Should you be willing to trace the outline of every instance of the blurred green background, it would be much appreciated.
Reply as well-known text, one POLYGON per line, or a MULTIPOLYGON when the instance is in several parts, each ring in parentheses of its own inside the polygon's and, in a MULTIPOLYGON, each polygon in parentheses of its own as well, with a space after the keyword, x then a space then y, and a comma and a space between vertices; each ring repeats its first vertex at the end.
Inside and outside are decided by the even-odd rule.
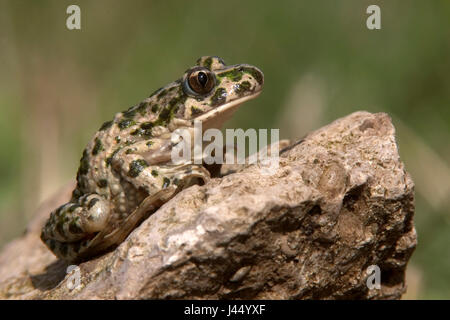
POLYGON ((84 1, 0 1, 0 245, 20 235, 39 203, 74 178, 83 148, 100 124, 115 113, 135 104, 160 87, 176 79, 202 55, 219 55, 229 63, 249 63, 259 67, 265 72, 265 89, 261 96, 245 105, 227 125, 234 128, 280 128, 280 138, 297 138, 337 118, 358 110, 390 113, 396 127, 401 156, 416 185, 416 224, 419 242, 408 268, 408 292, 405 298, 450 299, 450 1, 438 1, 259 1, 118 1, 106 0, 84 1), (66 29, 66 7, 75 3, 81 7, 81 30, 66 29), (381 30, 368 30, 366 9, 372 3, 381 7, 381 30))

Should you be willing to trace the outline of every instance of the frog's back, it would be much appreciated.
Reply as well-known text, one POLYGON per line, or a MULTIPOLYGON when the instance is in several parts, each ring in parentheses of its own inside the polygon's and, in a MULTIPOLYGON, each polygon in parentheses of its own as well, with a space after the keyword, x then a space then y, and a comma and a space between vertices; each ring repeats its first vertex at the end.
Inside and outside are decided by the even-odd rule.
POLYGON ((144 140, 149 141, 156 136, 153 129, 157 126, 164 126, 173 117, 175 112, 179 111, 179 107, 182 102, 182 91, 179 85, 179 81, 175 81, 167 86, 159 89, 141 102, 125 111, 117 113, 112 120, 104 122, 91 140, 87 145, 83 152, 77 174, 77 185, 73 195, 75 199, 84 194, 95 193, 108 198, 114 197, 125 182, 114 172, 113 159, 122 149, 126 148, 127 151, 132 152, 135 144, 144 140))

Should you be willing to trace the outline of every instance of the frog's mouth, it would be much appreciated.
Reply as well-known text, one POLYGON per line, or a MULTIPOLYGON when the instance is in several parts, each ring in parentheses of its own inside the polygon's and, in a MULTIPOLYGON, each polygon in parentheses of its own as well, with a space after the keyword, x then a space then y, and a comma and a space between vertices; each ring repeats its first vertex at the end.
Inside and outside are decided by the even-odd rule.
POLYGON ((242 97, 226 103, 220 106, 215 108, 204 114, 194 120, 202 122, 202 127, 203 131, 210 128, 215 128, 220 129, 225 122, 231 118, 234 113, 239 107, 242 104, 247 101, 258 97, 261 92, 261 90, 250 95, 242 97))

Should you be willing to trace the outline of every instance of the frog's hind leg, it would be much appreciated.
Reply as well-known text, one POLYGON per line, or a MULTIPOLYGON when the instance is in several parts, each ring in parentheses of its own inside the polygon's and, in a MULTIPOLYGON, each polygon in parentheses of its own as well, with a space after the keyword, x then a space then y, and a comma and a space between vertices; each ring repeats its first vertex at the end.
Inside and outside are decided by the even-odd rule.
POLYGON ((110 210, 109 201, 96 194, 87 194, 74 201, 64 204, 52 212, 48 220, 42 230, 41 238, 46 245, 59 257, 65 259, 65 255, 70 251, 68 247, 75 247, 72 249, 77 249, 84 239, 92 238, 95 234, 106 227, 110 210))
MULTIPOLYGON (((119 229, 116 229, 109 234, 102 236, 98 244, 90 247, 89 254, 101 252, 114 244, 122 243, 125 239, 137 225, 147 218, 160 207, 171 199, 180 191, 194 184, 205 183, 210 180, 209 172, 203 166, 187 164, 188 165, 168 166, 158 167, 161 174, 165 174, 165 178, 173 183, 169 183, 164 188, 153 194, 145 198, 142 202, 124 221, 119 229)), ((144 173, 142 179, 146 176, 144 173)), ((142 181, 137 183, 143 183, 142 181)))
POLYGON ((84 251, 89 245, 89 239, 72 242, 61 242, 53 239, 47 238, 49 239, 43 240, 46 246, 59 258, 67 262, 76 263, 81 261, 81 257, 80 253, 84 251))
POLYGON ((98 238, 99 242, 94 240, 91 244, 89 250, 89 256, 97 254, 102 252, 114 245, 123 242, 128 235, 144 220, 150 216, 154 212, 166 202, 172 198, 176 193, 176 186, 171 186, 145 198, 141 204, 126 218, 119 228, 114 230, 108 234, 99 234, 98 238))
MULTIPOLYGON (((121 243, 131 232, 134 228, 177 194, 181 190, 195 184, 202 183, 206 183, 210 178, 209 172, 201 165, 185 164, 180 165, 150 166, 141 166, 137 175, 126 175, 126 179, 138 189, 147 186, 158 185, 157 191, 150 193, 134 211, 121 223, 120 228, 114 229, 111 233, 107 234, 100 233, 97 237, 99 241, 94 240, 89 249, 89 255, 102 252, 115 244, 121 243)), ((134 157, 130 160, 123 163, 123 169, 128 170, 127 163, 134 163, 141 160, 134 157)))

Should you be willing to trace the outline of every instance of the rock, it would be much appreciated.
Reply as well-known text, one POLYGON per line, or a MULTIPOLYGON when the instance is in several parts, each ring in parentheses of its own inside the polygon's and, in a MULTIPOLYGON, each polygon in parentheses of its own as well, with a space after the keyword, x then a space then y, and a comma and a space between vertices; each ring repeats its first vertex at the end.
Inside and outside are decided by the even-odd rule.
POLYGON ((356 112, 314 132, 282 152, 279 168, 270 174, 257 165, 251 166, 238 173, 215 179, 203 186, 193 186, 180 193, 146 220, 114 251, 81 264, 72 273, 66 274, 67 265, 53 256, 39 240, 40 228, 51 210, 59 203, 65 202, 73 185, 69 186, 37 212, 25 235, 7 245, 0 254, 0 297, 18 299, 294 299, 398 299, 405 291, 405 267, 416 245, 416 232, 413 224, 414 202, 414 184, 399 158, 394 128, 387 114, 381 113, 356 112), (376 265, 381 272, 381 288, 367 287, 368 267, 376 265), (81 277, 80 286, 72 287, 78 273, 81 277))

